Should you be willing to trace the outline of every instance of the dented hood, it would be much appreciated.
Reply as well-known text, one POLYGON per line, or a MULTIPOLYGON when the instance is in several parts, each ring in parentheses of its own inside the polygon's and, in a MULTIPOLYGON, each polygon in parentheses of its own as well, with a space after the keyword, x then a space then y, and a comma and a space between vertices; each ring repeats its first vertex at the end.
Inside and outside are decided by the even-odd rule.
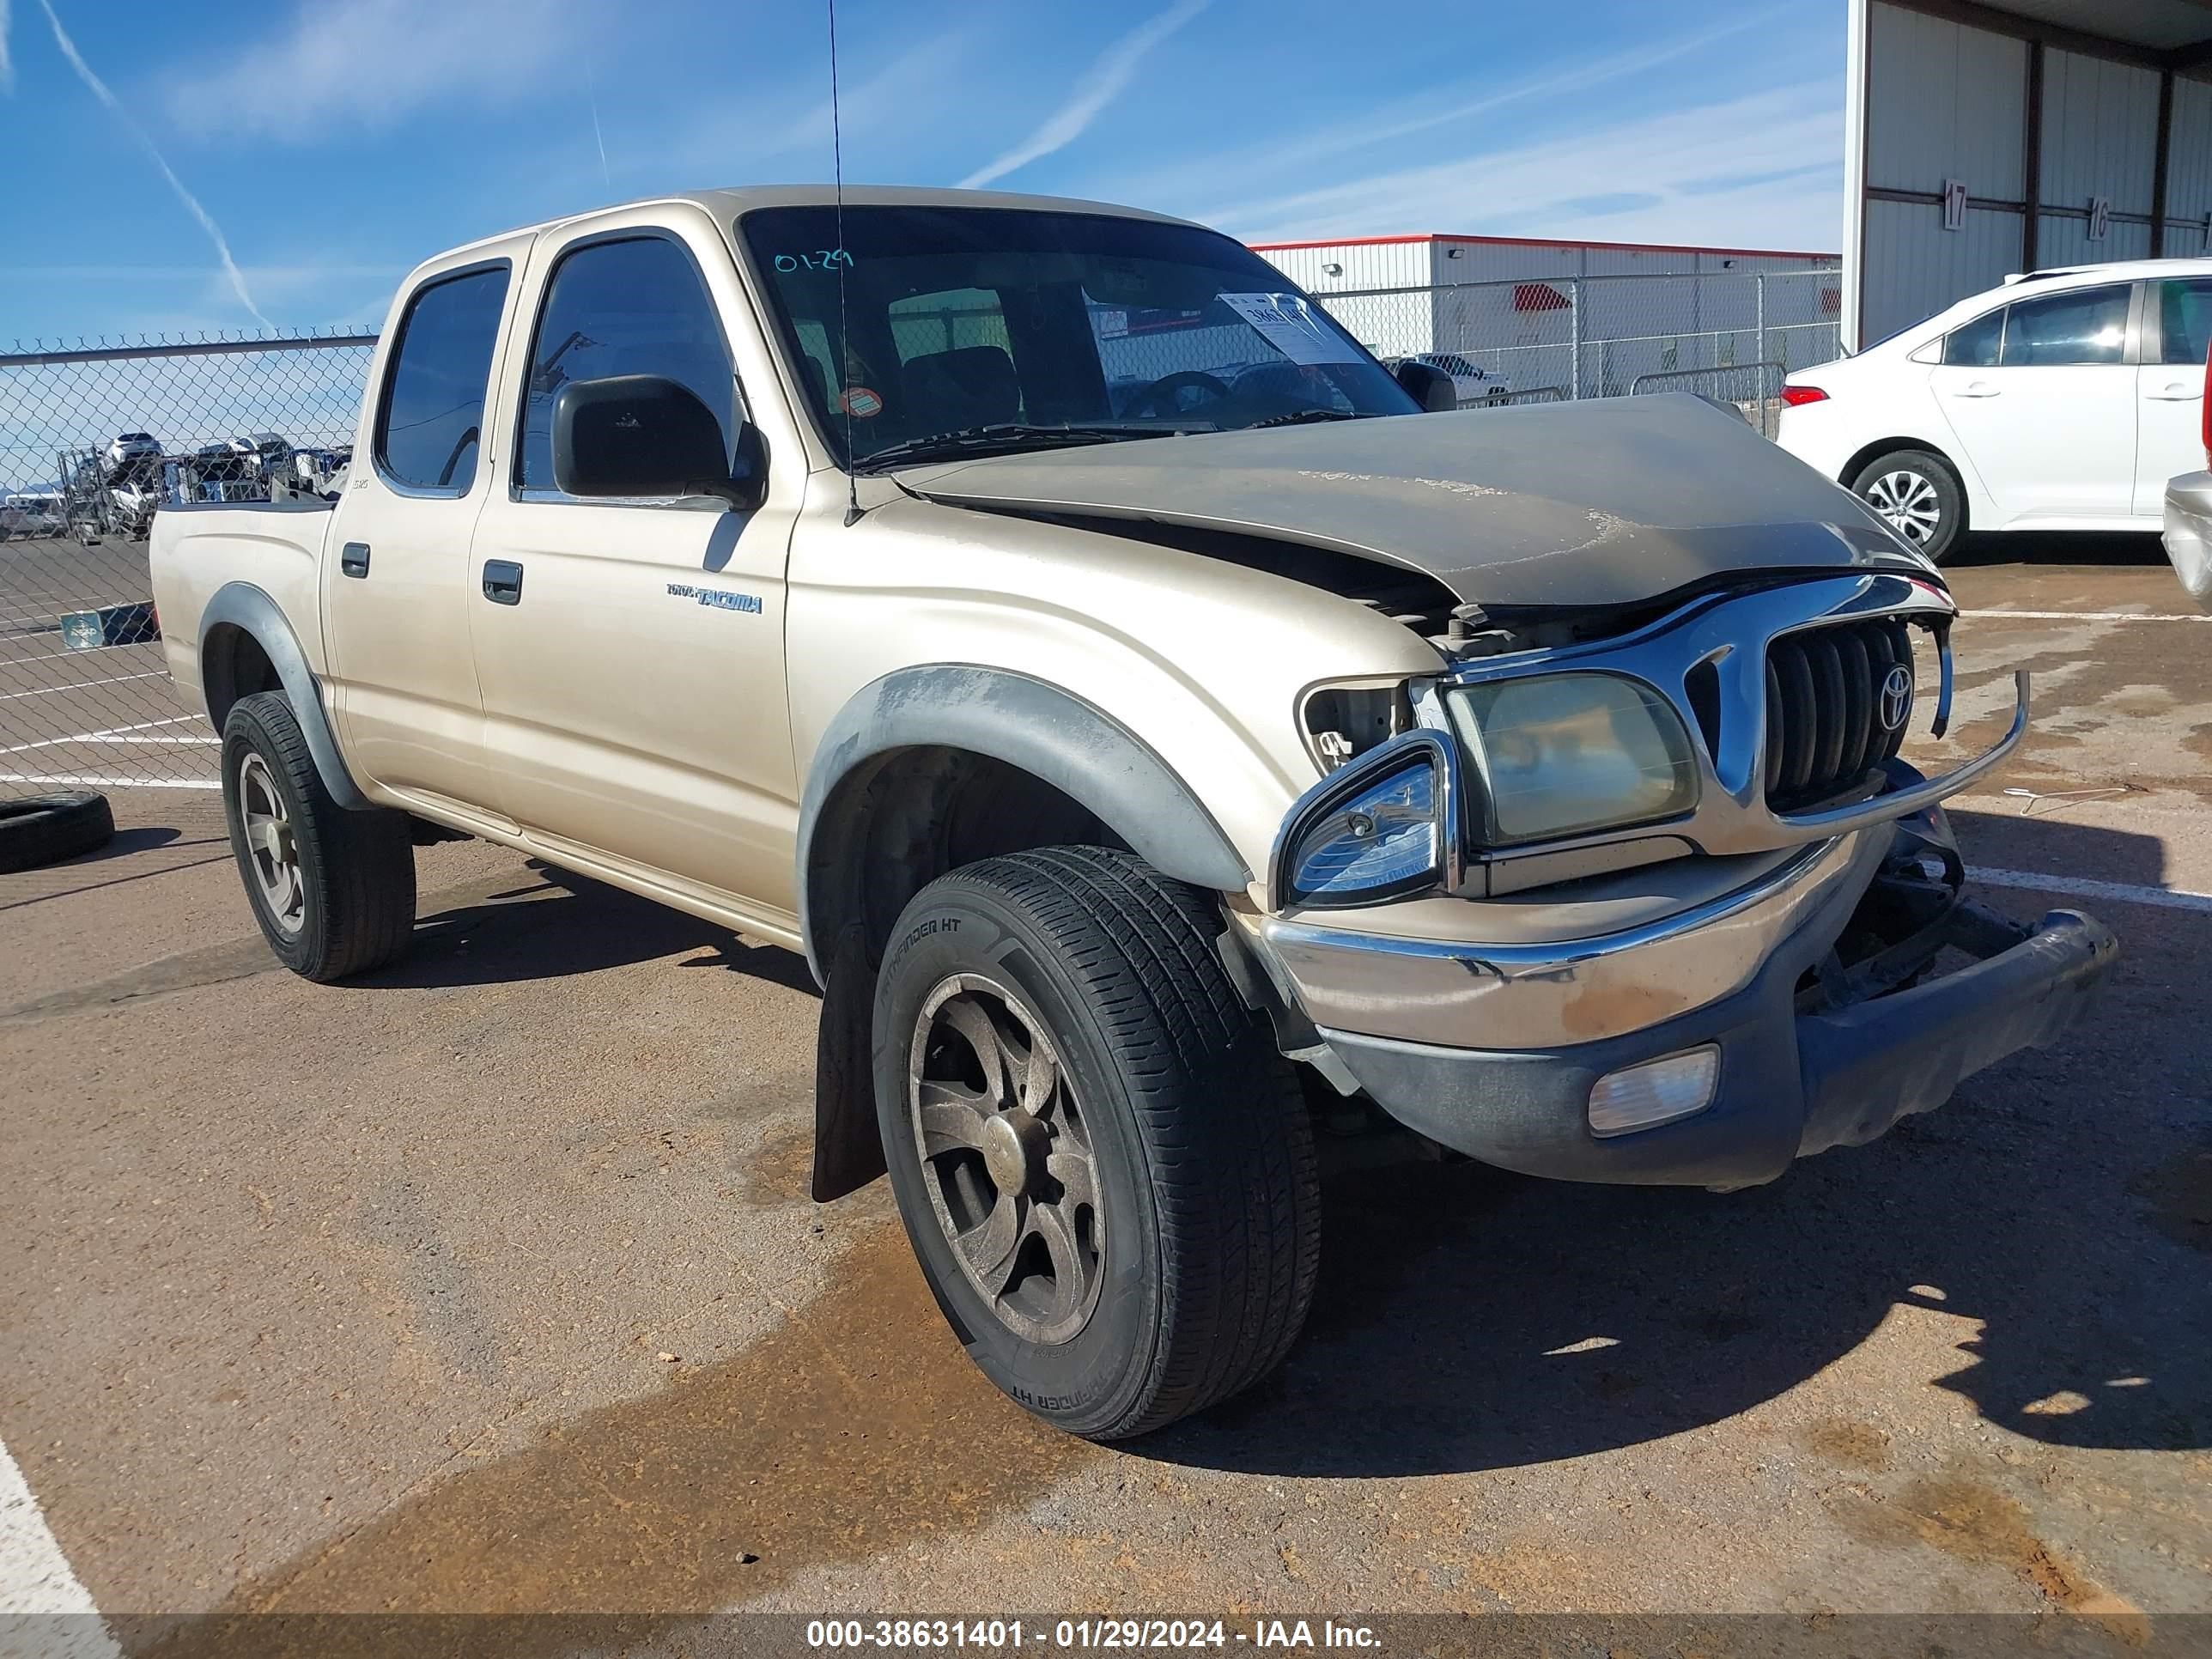
POLYGON ((1318 546, 1427 574, 1464 601, 1494 608, 1629 606, 1745 575, 1881 568, 1927 576, 1931 569, 1862 503, 1723 410, 1691 396, 1662 395, 1315 424, 1111 443, 902 470, 896 476, 908 490, 934 501, 994 511, 1127 519, 1231 531, 1318 546))

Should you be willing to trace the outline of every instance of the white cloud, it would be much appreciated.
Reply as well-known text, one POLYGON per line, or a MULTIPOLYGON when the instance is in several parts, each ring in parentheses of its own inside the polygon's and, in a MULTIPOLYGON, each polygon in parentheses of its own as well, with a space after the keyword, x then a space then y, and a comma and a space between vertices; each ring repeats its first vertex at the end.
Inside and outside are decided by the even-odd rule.
POLYGON ((978 188, 1066 146, 1082 134, 1102 111, 1127 88, 1146 55, 1202 11, 1209 0, 1178 0, 1167 10, 1118 40, 1102 54, 1076 87, 1069 100, 1019 143, 960 181, 961 188, 978 188))
POLYGON ((1481 94, 1424 108, 1420 99, 1408 100, 1395 119, 1387 107, 1295 137, 1272 137, 1265 143, 1208 157, 1197 167, 1184 166, 1179 174, 1202 173, 1218 191, 1265 187, 1263 181, 1468 121, 1512 106, 1534 104, 1530 115, 1543 114, 1548 100, 1586 108, 1588 101, 1568 97, 1622 79, 1646 79, 1654 69, 1748 31, 1764 28, 1790 9, 1782 7, 1741 14, 1698 33, 1601 56, 1582 55, 1565 68, 1554 68, 1502 85, 1486 76, 1481 94))
POLYGON ((1723 102, 1577 131, 1570 136, 1347 179, 1322 188, 1232 205, 1199 216, 1252 241, 1314 240, 1428 231, 1478 233, 1510 224, 1511 234, 1626 240, 1646 240, 1826 249, 1837 246, 1841 221, 1840 104, 1835 87, 1817 83, 1777 88, 1723 102), (1614 214, 1590 207, 1594 197, 1655 198, 1614 214), (1771 174, 1832 167, 1832 183, 1771 174), (1735 187, 1719 182, 1744 174, 1747 158, 1756 158, 1761 176, 1735 187))
POLYGON ((546 90, 540 72, 557 64, 564 85, 575 72, 576 32, 586 9, 557 0, 321 0, 299 8, 289 24, 226 50, 202 72, 170 80, 164 101, 178 125, 202 137, 258 135, 295 143, 326 141, 349 126, 379 126, 396 122, 426 104, 450 96, 478 102, 546 90))
MULTIPOLYGON (((843 78, 837 112, 848 137, 894 125, 910 126, 918 101, 963 88, 958 69, 975 44, 971 33, 963 31, 935 35, 875 68, 856 81, 843 78)), ((820 144, 826 150, 832 142, 832 103, 826 93, 776 137, 779 148, 789 149, 820 144)), ((826 86, 826 58, 823 72, 826 86)))
POLYGON ((10 18, 10 0, 0 0, 0 94, 12 93, 15 82, 12 60, 9 55, 9 39, 10 18))
POLYGON ((84 60, 48 0, 40 0, 58 45, 78 77, 147 153, 172 189, 209 236, 232 292, 246 310, 265 327, 274 327, 258 307, 221 229, 196 197, 187 189, 142 127, 124 110, 116 97, 84 60))
MULTIPOLYGON (((645 140, 635 138, 624 147, 623 171, 631 176, 649 169, 663 178, 672 161, 699 173, 696 182, 709 188, 766 174, 773 168, 819 169, 814 175, 826 180, 831 174, 832 114, 825 53, 817 74, 787 78, 774 85, 732 87, 726 100, 683 103, 645 140)), ((856 139, 896 143, 903 155, 921 135, 945 116, 965 111, 963 69, 976 42, 972 31, 938 32, 888 60, 865 64, 857 75, 848 63, 841 99, 847 175, 850 178, 867 166, 868 146, 860 147, 861 166, 855 167, 856 139)))

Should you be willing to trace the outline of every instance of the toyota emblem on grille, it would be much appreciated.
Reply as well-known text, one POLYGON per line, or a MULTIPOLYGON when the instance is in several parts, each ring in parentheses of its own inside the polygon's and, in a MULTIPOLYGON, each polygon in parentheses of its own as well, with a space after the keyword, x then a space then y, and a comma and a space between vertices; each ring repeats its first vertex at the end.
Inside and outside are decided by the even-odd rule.
POLYGON ((1881 690, 1881 717, 1885 732, 1893 732, 1902 729, 1909 717, 1913 696, 1913 678, 1909 667, 1901 664, 1892 667, 1884 679, 1881 690))

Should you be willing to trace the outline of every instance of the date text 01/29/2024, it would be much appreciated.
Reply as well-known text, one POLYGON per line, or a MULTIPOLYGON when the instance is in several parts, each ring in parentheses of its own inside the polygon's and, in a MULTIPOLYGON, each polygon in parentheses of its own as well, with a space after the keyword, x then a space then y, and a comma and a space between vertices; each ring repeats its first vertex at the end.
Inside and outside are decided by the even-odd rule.
POLYGON ((806 1644, 817 1649, 970 1648, 985 1650, 1017 1650, 1030 1645, 1084 1650, 1164 1650, 1224 1648, 1232 1644, 1262 1649, 1372 1649, 1379 1645, 1378 1635, 1366 1626, 1302 1620, 1256 1620, 1249 1630, 1229 1630, 1222 1620, 1060 1620, 1050 1626, 1013 1620, 884 1619, 811 1620, 806 1628, 806 1644))

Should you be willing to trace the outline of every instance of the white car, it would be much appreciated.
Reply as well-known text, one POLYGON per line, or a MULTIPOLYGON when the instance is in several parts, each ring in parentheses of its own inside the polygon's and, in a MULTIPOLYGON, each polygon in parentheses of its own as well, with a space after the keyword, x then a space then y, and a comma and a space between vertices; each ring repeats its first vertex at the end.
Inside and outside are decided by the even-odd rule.
POLYGON ((142 458, 161 458, 163 453, 161 444, 150 434, 143 432, 125 432, 118 434, 106 446, 103 453, 110 471, 120 470, 129 462, 142 458))
POLYGON ((1931 559, 1940 562, 1966 530, 2160 530, 2167 479, 2203 465, 2199 420, 2212 319, 2212 258, 2170 258, 2045 270, 2014 277, 1844 359, 1790 374, 1783 390, 1778 443, 1863 497, 1931 559))

